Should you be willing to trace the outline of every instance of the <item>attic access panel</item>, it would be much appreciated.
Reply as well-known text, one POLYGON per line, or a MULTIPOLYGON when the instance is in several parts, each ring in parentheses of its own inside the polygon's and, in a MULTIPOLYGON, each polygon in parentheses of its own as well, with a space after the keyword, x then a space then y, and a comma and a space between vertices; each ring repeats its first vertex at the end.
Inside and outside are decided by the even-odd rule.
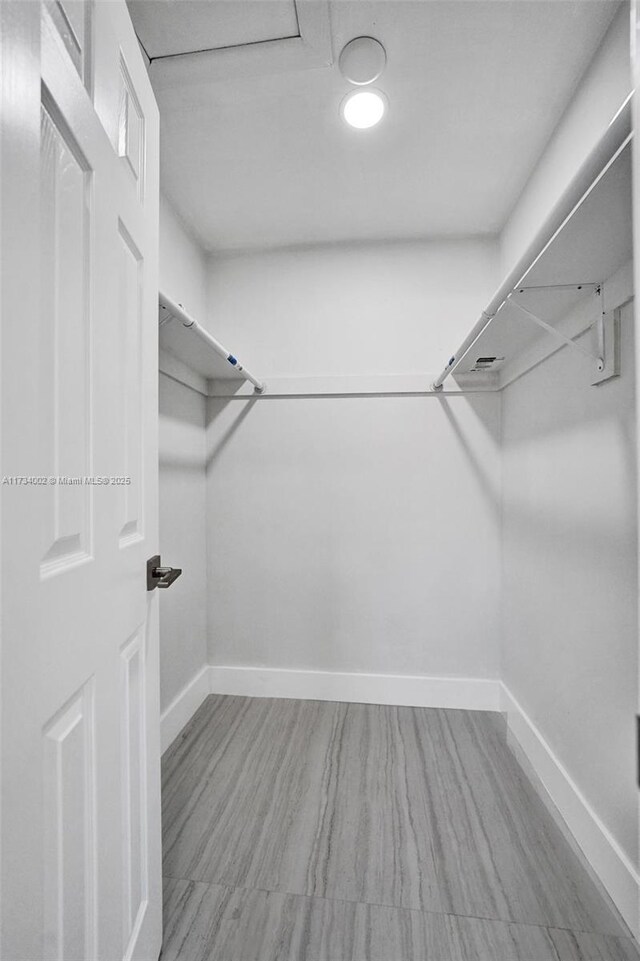
POLYGON ((150 59, 175 56, 209 50, 216 50, 300 36, 295 0, 218 0, 214 3, 206 0, 128 0, 128 8, 138 37, 150 59))

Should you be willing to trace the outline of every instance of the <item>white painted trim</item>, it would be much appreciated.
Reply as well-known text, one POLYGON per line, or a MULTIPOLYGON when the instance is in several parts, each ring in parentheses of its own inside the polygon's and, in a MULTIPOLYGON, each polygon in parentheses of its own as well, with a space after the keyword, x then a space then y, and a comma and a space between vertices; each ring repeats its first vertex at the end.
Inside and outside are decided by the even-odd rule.
POLYGON ((181 690, 161 714, 161 753, 165 751, 182 730, 210 692, 210 669, 206 664, 181 690))
POLYGON ((509 733, 515 738, 581 849, 636 938, 640 935, 639 901, 640 891, 640 875, 623 850, 599 817, 542 734, 504 683, 500 683, 501 693, 501 710, 506 714, 509 733))
POLYGON ((259 697, 292 698, 406 706, 449 708, 495 711, 500 710, 500 682, 490 679, 478 678, 326 672, 320 671, 210 665, 210 689, 212 693, 259 697))
POLYGON ((500 682, 492 679, 349 673, 211 665, 205 665, 176 696, 161 715, 161 749, 163 753, 188 722, 207 696, 211 693, 244 696, 322 700, 407 706, 500 711, 500 682))

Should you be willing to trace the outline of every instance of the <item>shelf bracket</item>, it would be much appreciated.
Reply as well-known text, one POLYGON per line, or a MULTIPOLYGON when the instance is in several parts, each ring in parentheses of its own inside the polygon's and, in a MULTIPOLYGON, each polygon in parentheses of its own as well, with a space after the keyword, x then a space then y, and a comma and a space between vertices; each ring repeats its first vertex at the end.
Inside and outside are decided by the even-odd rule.
MULTIPOLYGON (((595 361, 597 374, 605 373, 604 349, 605 345, 604 326, 604 312, 599 309, 599 317, 596 326, 598 338, 598 353, 596 354, 539 317, 514 299, 513 292, 507 298, 508 303, 515 307, 532 321, 565 344, 580 352, 590 360, 595 361)), ((602 299, 602 287, 598 284, 597 292, 602 299)))

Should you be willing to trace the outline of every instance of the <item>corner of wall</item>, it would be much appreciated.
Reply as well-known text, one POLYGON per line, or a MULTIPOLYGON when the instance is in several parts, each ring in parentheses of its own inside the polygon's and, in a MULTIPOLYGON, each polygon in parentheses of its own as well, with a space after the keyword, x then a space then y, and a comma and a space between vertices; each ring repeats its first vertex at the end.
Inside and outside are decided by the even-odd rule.
MULTIPOLYGON (((206 568, 206 546, 199 546, 198 537, 189 535, 196 522, 191 498, 200 494, 193 487, 194 465, 202 465, 202 494, 204 498, 204 476, 206 461, 206 399, 189 378, 176 376, 176 369, 165 371, 171 380, 166 383, 166 407, 159 416, 160 437, 169 453, 166 464, 160 463, 160 488, 165 491, 164 514, 160 514, 162 551, 176 563, 197 567, 200 573, 206 568), (191 494, 183 498, 175 495, 186 488, 191 494)), ((195 617, 186 584, 180 584, 162 602, 167 606, 166 630, 160 630, 161 660, 163 664, 163 702, 170 702, 163 713, 162 726, 163 745, 167 746, 165 730, 172 730, 171 724, 184 723, 197 707, 197 698, 207 662, 207 644, 206 609, 204 632, 201 645, 202 616, 195 617), (183 655, 182 639, 188 638, 188 656, 183 655), (179 688, 190 674, 186 688, 179 688)), ((160 286, 173 297, 191 308, 196 317, 202 316, 206 308, 206 255, 167 198, 161 194, 160 237, 160 286)))
POLYGON ((206 308, 206 299, 208 254, 204 246, 167 197, 160 193, 160 285, 172 296, 189 308, 197 318, 204 315, 206 308))

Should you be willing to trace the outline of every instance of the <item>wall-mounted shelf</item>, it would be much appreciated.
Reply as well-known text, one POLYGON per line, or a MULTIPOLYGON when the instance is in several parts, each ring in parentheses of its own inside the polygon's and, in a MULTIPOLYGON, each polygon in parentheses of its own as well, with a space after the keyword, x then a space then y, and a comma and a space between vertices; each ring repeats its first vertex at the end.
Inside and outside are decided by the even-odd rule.
MULTIPOLYGON (((627 145, 541 257, 527 273, 513 295, 513 300, 569 337, 580 336, 590 321, 595 324, 610 307, 600 285, 632 259, 631 146, 627 145), (577 327, 560 323, 573 313, 582 315, 588 321, 577 327)), ((465 382, 486 377, 487 373, 498 374, 498 385, 506 381, 520 357, 546 339, 551 350, 558 346, 554 336, 526 316, 511 300, 507 300, 458 365, 453 376, 465 382)), ((594 362, 598 352, 598 333, 595 327, 580 337, 579 343, 592 352, 594 362)))
POLYGON ((251 383, 258 394, 263 393, 266 386, 244 367, 234 355, 230 352, 177 303, 161 291, 159 297, 159 346, 161 350, 171 355, 207 380, 245 380, 251 383))
POLYGON ((631 99, 629 95, 555 205, 446 366, 430 386, 437 393, 451 375, 462 385, 488 378, 497 390, 509 381, 505 373, 510 366, 518 367, 518 358, 529 351, 544 337, 550 344, 549 354, 565 343, 592 360, 595 384, 616 373, 617 342, 615 318, 605 314, 618 304, 607 303, 605 283, 632 258, 631 143, 632 136, 631 99), (584 300, 583 327, 575 327, 575 316, 584 300), (598 299, 591 318, 588 299, 598 299))
POLYGON ((195 338, 178 322, 173 319, 168 319, 164 308, 159 308, 159 343, 160 349, 170 354, 206 379, 229 379, 236 380, 240 379, 240 375, 232 370, 226 360, 215 353, 203 350, 201 343, 195 338))

